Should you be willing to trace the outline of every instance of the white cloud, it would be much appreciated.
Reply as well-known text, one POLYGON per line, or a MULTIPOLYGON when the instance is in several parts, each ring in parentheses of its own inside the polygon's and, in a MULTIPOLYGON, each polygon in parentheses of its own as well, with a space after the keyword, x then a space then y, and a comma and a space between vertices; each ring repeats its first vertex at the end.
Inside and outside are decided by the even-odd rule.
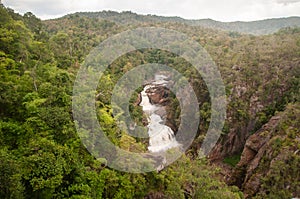
POLYGON ((278 3, 285 4, 285 5, 289 4, 296 3, 300 2, 300 0, 277 0, 278 3))
POLYGON ((30 11, 42 18, 51 18, 79 11, 100 11, 104 10, 125 11, 132 11, 141 14, 153 14, 167 16, 179 16, 184 18, 193 19, 210 18, 222 21, 248 21, 269 18, 293 16, 299 16, 300 4, 300 0, 230 0, 232 1, 226 0, 90 0, 86 1, 80 0, 50 0, 46 1, 42 0, 4 0, 3 4, 14 9, 18 12, 23 13, 30 11))

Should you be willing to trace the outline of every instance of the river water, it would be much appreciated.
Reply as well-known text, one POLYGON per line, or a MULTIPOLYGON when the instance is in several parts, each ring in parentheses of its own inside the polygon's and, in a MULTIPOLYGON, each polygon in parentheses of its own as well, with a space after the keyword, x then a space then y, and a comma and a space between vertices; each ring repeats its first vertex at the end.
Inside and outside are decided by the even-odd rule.
POLYGON ((141 100, 140 105, 147 117, 148 124, 147 127, 148 127, 149 143, 148 150, 155 153, 167 151, 169 149, 176 147, 180 147, 180 144, 176 140, 175 135, 172 129, 164 124, 164 122, 160 115, 157 114, 158 111, 164 111, 165 107, 155 104, 151 103, 146 91, 151 88, 162 86, 166 86, 168 84, 167 77, 163 75, 155 75, 155 80, 149 84, 146 85, 141 93, 141 100))

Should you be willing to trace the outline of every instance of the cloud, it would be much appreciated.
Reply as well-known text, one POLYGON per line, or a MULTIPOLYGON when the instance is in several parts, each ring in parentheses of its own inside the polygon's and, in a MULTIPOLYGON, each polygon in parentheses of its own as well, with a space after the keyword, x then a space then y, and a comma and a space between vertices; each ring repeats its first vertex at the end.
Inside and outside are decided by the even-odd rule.
POLYGON ((296 3, 300 2, 300 0, 277 0, 277 3, 284 4, 284 5, 296 3))
POLYGON ((80 11, 100 11, 104 10, 123 11, 130 11, 142 14, 153 14, 165 16, 178 16, 189 19, 196 19, 209 18, 221 21, 248 21, 279 17, 295 16, 299 16, 300 4, 300 0, 230 0, 232 1, 224 0, 148 0, 91 0, 87 1, 79 0, 50 0, 46 1, 42 0, 3 0, 4 5, 11 7, 18 12, 23 13, 30 11, 42 19, 52 18, 80 11))

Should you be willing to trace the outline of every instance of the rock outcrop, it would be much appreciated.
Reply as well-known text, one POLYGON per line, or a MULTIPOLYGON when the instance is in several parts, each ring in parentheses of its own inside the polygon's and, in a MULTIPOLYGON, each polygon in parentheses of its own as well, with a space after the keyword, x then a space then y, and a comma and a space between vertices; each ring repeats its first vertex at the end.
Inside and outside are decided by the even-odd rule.
POLYGON ((147 93, 151 103, 154 104, 166 105, 167 101, 168 103, 169 98, 168 98, 170 91, 166 88, 162 86, 156 86, 158 87, 153 87, 147 90, 146 93, 147 93))
POLYGON ((300 197, 300 178, 299 174, 300 162, 300 155, 299 151, 300 143, 300 117, 299 119, 300 110, 299 105, 292 105, 287 108, 287 110, 271 118, 270 121, 259 130, 248 138, 245 145, 239 162, 236 166, 229 180, 229 184, 239 186, 243 191, 246 198, 250 198, 256 195, 259 195, 263 197, 273 192, 278 198, 281 193, 281 198, 290 197, 300 197), (292 193, 292 195, 287 194, 292 193))
POLYGON ((172 113, 172 109, 170 106, 170 90, 167 88, 163 86, 158 86, 150 88, 146 91, 151 103, 154 104, 164 107, 163 109, 160 109, 154 113, 158 114, 164 120, 165 124, 166 125, 170 127, 174 132, 177 132, 178 128, 175 123, 175 119, 172 113))

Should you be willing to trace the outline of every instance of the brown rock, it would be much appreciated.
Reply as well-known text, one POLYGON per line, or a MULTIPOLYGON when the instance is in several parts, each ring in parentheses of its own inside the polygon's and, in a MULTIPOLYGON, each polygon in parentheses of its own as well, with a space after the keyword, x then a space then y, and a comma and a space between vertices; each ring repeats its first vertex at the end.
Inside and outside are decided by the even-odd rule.
POLYGON ((141 102, 142 98, 141 100, 141 94, 139 93, 137 98, 134 104, 136 106, 138 106, 141 102))
POLYGON ((148 89, 146 92, 149 98, 151 103, 154 104, 163 104, 169 99, 167 99, 169 94, 169 90, 167 88, 163 87, 155 87, 148 89))
POLYGON ((275 116, 270 119, 270 121, 266 124, 258 131, 247 139, 245 146, 242 153, 241 158, 239 162, 233 172, 229 181, 231 184, 236 185, 242 188, 246 198, 251 197, 257 193, 260 187, 262 174, 260 173, 256 173, 256 170, 260 163, 262 158, 266 152, 268 148, 268 144, 271 138, 272 133, 277 125, 280 118, 275 116))
POLYGON ((261 177, 263 176, 259 175, 254 175, 252 176, 250 181, 244 185, 243 190, 245 190, 244 193, 244 197, 246 198, 250 198, 258 192, 260 187, 261 181, 261 177))

